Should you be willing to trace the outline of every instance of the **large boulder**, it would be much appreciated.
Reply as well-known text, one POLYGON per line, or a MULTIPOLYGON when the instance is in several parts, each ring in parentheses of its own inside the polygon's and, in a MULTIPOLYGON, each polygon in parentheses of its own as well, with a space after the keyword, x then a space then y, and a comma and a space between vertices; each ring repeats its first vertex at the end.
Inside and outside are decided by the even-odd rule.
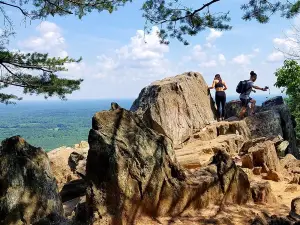
POLYGON ((262 103, 262 107, 272 107, 280 105, 283 105, 284 103, 283 97, 281 96, 278 96, 271 98, 262 103))
POLYGON ((209 166, 203 168, 190 175, 186 175, 184 171, 179 165, 176 160, 173 148, 169 139, 147 127, 143 121, 134 113, 123 109, 118 108, 114 110, 98 112, 93 117, 93 127, 90 131, 89 138, 90 149, 88 153, 86 177, 90 184, 87 190, 87 204, 90 208, 90 214, 96 212, 101 224, 120 221, 127 221, 123 224, 132 224, 140 213, 150 216, 177 216, 186 211, 200 209, 212 204, 220 205, 224 203, 245 203, 251 198, 250 185, 246 174, 239 168, 235 164, 226 153, 219 151, 212 159, 209 166))
POLYGON ((58 190, 57 184, 53 176, 47 154, 40 148, 36 148, 28 144, 24 139, 19 136, 14 136, 3 141, 0 150, 0 224, 10 225, 25 224, 32 224, 51 214, 59 215, 63 215, 63 209, 58 190))
MULTIPOLYGON (((241 109, 241 101, 239 100, 234 100, 227 102, 225 106, 225 116, 226 120, 228 118, 235 117, 239 117, 239 116, 241 109)), ((247 113, 244 115, 247 116, 247 113)))
POLYGON ((276 150, 274 143, 274 141, 268 140, 263 139, 265 138, 261 138, 259 139, 255 139, 245 142, 243 148, 242 146, 241 153, 240 152, 242 163, 242 167, 252 169, 255 167, 262 167, 262 172, 267 172, 270 170, 275 171, 279 171, 279 173, 282 169, 279 159, 277 155, 276 150))
POLYGON ((147 124, 152 129, 170 138, 175 146, 179 145, 191 136, 195 132, 206 126, 206 125, 215 120, 215 106, 205 81, 200 73, 192 72, 188 72, 177 76, 157 81, 144 88, 132 105, 131 110, 137 113, 147 124))
POLYGON ((245 120, 251 132, 251 134, 252 138, 267 137, 279 135, 283 137, 283 135, 281 123, 281 117, 279 113, 277 111, 273 110, 268 110, 270 111, 263 111, 259 113, 256 113, 254 116, 246 117, 245 120))
POLYGON ((293 184, 300 184, 300 160, 297 160, 293 155, 289 154, 287 154, 284 158, 280 160, 281 165, 284 169, 285 174, 286 172, 286 177, 290 179, 290 183, 293 184))
POLYGON ((63 202, 69 201, 76 198, 80 197, 85 196, 87 186, 86 182, 82 179, 77 179, 79 180, 74 180, 64 185, 60 193, 62 201, 63 202))
MULTIPOLYGON (((290 143, 285 151, 287 155, 288 153, 292 154, 298 159, 300 159, 300 153, 298 148, 297 147, 296 135, 295 130, 296 123, 287 105, 283 103, 282 96, 277 96, 263 103, 263 106, 258 110, 259 114, 260 112, 271 111, 269 110, 274 111, 280 115, 280 121, 282 137, 287 141, 290 143)), ((263 124, 265 126, 268 122, 269 124, 269 120, 265 120, 263 124)))
POLYGON ((76 152, 72 152, 69 157, 68 160, 68 164, 71 170, 74 174, 76 174, 81 177, 84 178, 86 174, 86 160, 88 152, 88 151, 84 152, 80 152, 82 153, 76 152))
POLYGON ((296 197, 298 198, 293 199, 291 203, 291 207, 290 216, 298 220, 300 220, 300 197, 296 197))
MULTIPOLYGON (((245 120, 251 132, 252 138, 265 137, 280 135, 287 141, 290 143, 285 150, 285 154, 293 154, 296 158, 300 159, 300 153, 298 147, 297 149, 296 137, 294 128, 296 124, 292 116, 288 107, 284 102, 282 96, 278 96, 269 99, 262 103, 262 106, 256 106, 256 114, 253 116, 249 116, 245 118, 245 120)), ((226 118, 234 117, 238 116, 241 109, 240 100, 234 100, 226 103, 226 118)))
POLYGON ((252 183, 251 181, 251 189, 252 197, 255 203, 272 204, 277 203, 276 197, 275 196, 272 192, 271 186, 269 182, 268 181, 262 182, 253 181, 252 183))

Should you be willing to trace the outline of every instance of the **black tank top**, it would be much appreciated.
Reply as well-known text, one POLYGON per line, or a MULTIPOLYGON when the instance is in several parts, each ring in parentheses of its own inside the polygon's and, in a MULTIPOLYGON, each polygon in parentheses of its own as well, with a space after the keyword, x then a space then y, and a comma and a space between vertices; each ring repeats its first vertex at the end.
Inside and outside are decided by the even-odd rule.
POLYGON ((222 82, 222 80, 218 80, 220 81, 215 85, 215 88, 219 88, 224 86, 222 82))

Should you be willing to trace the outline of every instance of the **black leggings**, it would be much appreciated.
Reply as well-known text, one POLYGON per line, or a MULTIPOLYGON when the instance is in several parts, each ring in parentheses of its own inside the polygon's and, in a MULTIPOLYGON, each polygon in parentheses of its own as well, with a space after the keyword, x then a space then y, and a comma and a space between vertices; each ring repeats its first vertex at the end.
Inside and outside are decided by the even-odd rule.
POLYGON ((226 97, 226 93, 223 91, 217 91, 215 97, 215 99, 217 107, 217 114, 218 118, 225 117, 225 109, 226 97), (221 111, 220 104, 222 108, 222 109, 221 111))

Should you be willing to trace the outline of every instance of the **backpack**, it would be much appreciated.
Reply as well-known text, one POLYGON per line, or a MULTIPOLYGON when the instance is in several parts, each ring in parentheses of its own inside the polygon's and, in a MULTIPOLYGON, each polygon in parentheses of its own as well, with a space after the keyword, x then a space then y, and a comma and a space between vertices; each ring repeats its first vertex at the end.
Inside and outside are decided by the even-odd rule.
POLYGON ((236 92, 240 94, 245 93, 247 90, 248 85, 248 81, 246 80, 242 81, 240 81, 237 86, 236 88, 236 92))

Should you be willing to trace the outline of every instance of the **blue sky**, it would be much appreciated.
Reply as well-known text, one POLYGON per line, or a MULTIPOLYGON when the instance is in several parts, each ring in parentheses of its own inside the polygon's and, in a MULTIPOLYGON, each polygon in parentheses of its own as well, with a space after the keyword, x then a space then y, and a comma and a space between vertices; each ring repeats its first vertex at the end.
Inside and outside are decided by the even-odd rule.
MULTIPOLYGON (((249 77, 249 71, 254 70, 258 75, 257 85, 263 86, 267 85, 271 87, 271 93, 276 94, 281 92, 272 86, 275 82, 274 72, 283 64, 284 56, 274 48, 287 49, 294 46, 292 42, 285 37, 284 33, 290 33, 291 25, 300 25, 300 19, 286 20, 274 15, 269 23, 263 25, 253 21, 248 22, 241 20, 242 12, 239 6, 246 1, 238 0, 231 0, 230 4, 222 1, 212 6, 210 10, 219 11, 230 11, 232 30, 222 32, 209 29, 202 32, 195 37, 187 37, 191 45, 185 46, 172 38, 169 46, 160 45, 155 34, 156 27, 153 28, 153 32, 145 37, 147 44, 143 40, 143 34, 144 20, 139 9, 144 1, 139 0, 129 4, 112 14, 106 12, 98 13, 93 13, 80 20, 73 16, 63 17, 50 17, 45 21, 38 21, 22 23, 22 17, 18 11, 10 8, 8 10, 14 21, 17 34, 10 44, 9 48, 24 51, 31 51, 48 52, 53 56, 64 56, 69 55, 76 58, 83 56, 82 63, 68 65, 69 71, 60 75, 71 78, 84 78, 81 89, 67 98, 72 99, 130 98, 137 97, 141 89, 145 86, 156 80, 190 71, 200 72, 204 77, 207 83, 211 84, 214 74, 219 73, 229 86, 228 95, 234 95, 236 86, 239 81, 249 77)), ((197 7, 199 3, 194 1, 185 1, 187 5, 197 7)), ((43 97, 25 96, 24 99, 33 100, 39 100, 43 97)), ((20 90, 8 88, 7 92, 12 91, 20 94, 20 90)))

